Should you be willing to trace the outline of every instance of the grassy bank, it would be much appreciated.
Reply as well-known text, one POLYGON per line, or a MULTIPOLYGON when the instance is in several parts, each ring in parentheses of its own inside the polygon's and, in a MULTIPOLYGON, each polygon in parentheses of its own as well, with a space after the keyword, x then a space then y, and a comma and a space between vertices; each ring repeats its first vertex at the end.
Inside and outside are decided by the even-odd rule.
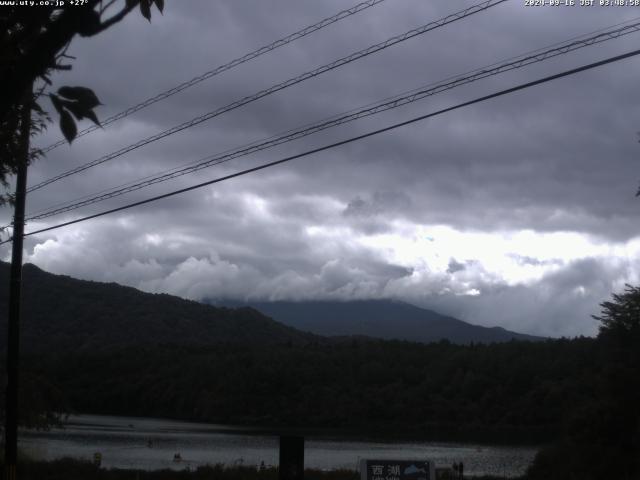
MULTIPOLYGON (((89 462, 72 459, 62 459, 48 462, 42 461, 30 461, 22 462, 18 467, 18 477, 22 480, 184 480, 278 480, 278 471, 274 468, 260 470, 250 467, 225 467, 221 465, 205 466, 190 470, 155 470, 151 471, 123 469, 106 469, 100 468, 89 462)), ((346 470, 339 470, 326 472, 318 470, 305 470, 305 479, 312 480, 354 480, 358 477, 354 471, 346 470)))
MULTIPOLYGON (((206 466, 191 470, 156 470, 152 471, 121 469, 102 469, 88 462, 71 459, 62 459, 50 462, 40 461, 26 461, 19 464, 18 473, 19 480, 278 480, 278 471, 275 467, 260 470, 250 467, 226 467, 222 465, 206 466)), ((304 476, 305 480, 359 480, 359 474, 351 470, 340 470, 326 471, 307 469, 304 476)), ((476 480, 498 480, 498 477, 476 477, 476 480)))

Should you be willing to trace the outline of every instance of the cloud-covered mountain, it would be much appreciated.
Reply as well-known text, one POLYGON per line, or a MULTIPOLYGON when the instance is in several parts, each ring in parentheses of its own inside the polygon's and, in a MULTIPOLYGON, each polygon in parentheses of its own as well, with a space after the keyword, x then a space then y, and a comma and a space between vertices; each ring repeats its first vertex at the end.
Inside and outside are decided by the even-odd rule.
MULTIPOLYGON (((417 307, 404 302, 384 300, 362 300, 346 302, 323 301, 289 302, 250 302, 249 305, 280 322, 300 330, 324 336, 338 336, 361 335, 385 339, 405 340, 426 343, 435 342, 445 339, 455 343, 481 342, 485 343, 509 341, 513 339, 537 341, 543 338, 513 332, 497 327, 491 328, 473 325, 449 316, 442 315, 434 311, 417 307)), ((241 304, 228 302, 226 306, 240 306, 241 304)))

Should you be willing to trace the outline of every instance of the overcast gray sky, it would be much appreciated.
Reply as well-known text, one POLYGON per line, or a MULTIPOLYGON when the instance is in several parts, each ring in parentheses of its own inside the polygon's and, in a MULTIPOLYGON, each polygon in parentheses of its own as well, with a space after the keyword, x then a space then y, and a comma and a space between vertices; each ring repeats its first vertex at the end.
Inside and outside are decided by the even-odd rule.
MULTIPOLYGON (((640 178, 640 88, 640 58, 637 57, 452 112, 375 137, 155 203, 27 238, 25 260, 49 271, 97 281, 113 281, 153 292, 165 292, 193 299, 316 299, 397 298, 478 324, 549 336, 593 335, 598 304, 629 283, 640 284, 640 200, 634 197, 640 178)), ((214 154, 450 77, 640 16, 640 7, 525 6, 525 0, 510 1, 304 82, 30 194, 28 213, 214 154)), ((77 58, 72 71, 56 76, 56 84, 91 86, 105 105, 97 110, 100 119, 357 3, 344 0, 299 1, 289 0, 168 1, 162 17, 155 10, 151 25, 137 12, 96 39, 76 39, 69 52, 77 58)), ((474 4, 470 1, 390 0, 209 80, 49 154, 30 169, 30 185, 353 52, 474 4)), ((74 212, 27 225, 27 231, 152 196, 343 139, 524 82, 635 49, 640 39, 638 32, 503 75, 491 77, 415 103, 74 212)), ((45 146, 61 137, 57 124, 34 142, 45 146)), ((7 224, 11 213, 5 208, 0 217, 7 224)), ((4 245, 0 255, 7 260, 11 251, 4 245)))

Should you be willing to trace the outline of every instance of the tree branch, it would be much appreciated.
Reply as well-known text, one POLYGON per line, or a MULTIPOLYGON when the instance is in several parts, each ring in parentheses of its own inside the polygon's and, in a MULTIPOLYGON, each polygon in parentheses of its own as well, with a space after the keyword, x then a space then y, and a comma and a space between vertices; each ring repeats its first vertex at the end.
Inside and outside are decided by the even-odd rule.
POLYGON ((117 0, 111 0, 104 6, 103 7, 101 2, 101 8, 100 13, 101 15, 114 4, 117 0))
POLYGON ((91 36, 101 32, 107 29, 113 25, 119 22, 138 5, 140 0, 136 0, 134 1, 128 1, 126 6, 118 13, 113 16, 107 20, 101 22, 100 26, 91 36))
MULTIPOLYGON (((2 95, 0 95, 0 120, 4 119, 9 113, 16 98, 22 98, 26 85, 30 85, 32 81, 46 73, 51 61, 72 39, 85 26, 88 13, 98 13, 93 10, 99 5, 100 0, 89 0, 83 8, 67 8, 51 22, 45 30, 20 58, 16 66, 12 69, 1 79, 3 84, 2 95)), ((87 36, 92 36, 105 30, 120 21, 138 5, 140 0, 127 0, 126 5, 122 10, 89 32, 82 32, 87 36)))

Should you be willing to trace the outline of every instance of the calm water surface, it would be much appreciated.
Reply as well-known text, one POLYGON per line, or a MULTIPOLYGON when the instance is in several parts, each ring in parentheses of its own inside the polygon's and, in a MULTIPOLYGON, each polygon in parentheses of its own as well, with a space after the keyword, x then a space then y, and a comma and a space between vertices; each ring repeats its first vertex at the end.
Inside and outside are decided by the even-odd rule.
MULTIPOLYGON (((102 453, 102 466, 106 468, 130 468, 150 470, 168 468, 176 469, 193 468, 203 465, 221 463, 228 465, 260 465, 261 461, 268 465, 278 465, 278 437, 250 433, 238 427, 144 418, 83 415, 70 417, 66 427, 45 432, 21 431, 20 448, 35 458, 49 460, 64 457, 71 457, 91 460, 95 452, 102 453), (177 452, 183 460, 177 464, 173 460, 177 452)), ((437 466, 448 466, 455 462, 464 462, 465 472, 471 475, 490 474, 509 477, 521 475, 532 461, 536 451, 536 447, 509 447, 437 442, 389 442, 317 439, 310 437, 305 440, 305 467, 326 470, 344 468, 355 470, 360 459, 368 458, 383 459, 421 459, 435 461, 437 466)))

